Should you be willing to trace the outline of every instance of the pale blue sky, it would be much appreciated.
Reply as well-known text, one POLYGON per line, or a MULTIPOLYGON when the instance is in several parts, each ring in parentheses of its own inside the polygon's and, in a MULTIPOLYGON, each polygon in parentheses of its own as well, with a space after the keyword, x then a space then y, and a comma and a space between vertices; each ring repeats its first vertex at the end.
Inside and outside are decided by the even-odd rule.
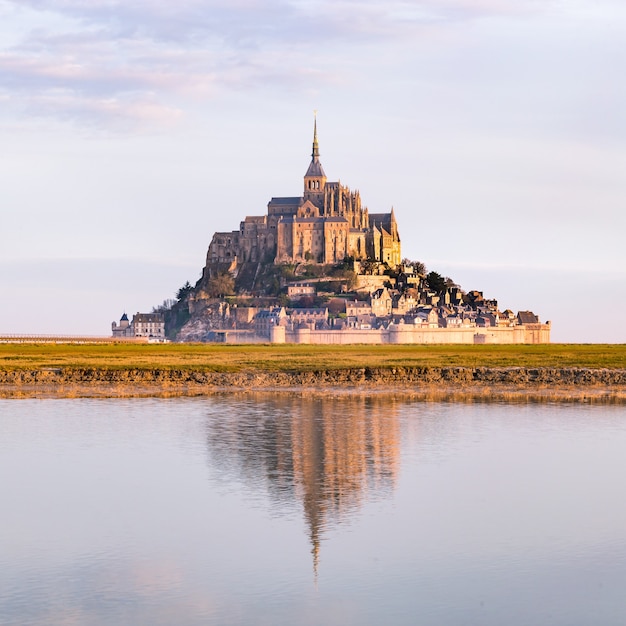
POLYGON ((317 109, 321 159, 328 177, 360 190, 364 203, 375 213, 395 208, 405 255, 501 302, 502 308, 531 309, 553 324, 553 341, 626 341, 626 217, 626 4, 617 0, 416 0, 412 1, 234 0, 19 0, 0 0, 0 332, 54 332, 107 334, 122 312, 147 311, 199 276, 213 231, 236 229, 245 214, 264 214, 270 196, 299 194, 310 157, 313 109, 317 109))

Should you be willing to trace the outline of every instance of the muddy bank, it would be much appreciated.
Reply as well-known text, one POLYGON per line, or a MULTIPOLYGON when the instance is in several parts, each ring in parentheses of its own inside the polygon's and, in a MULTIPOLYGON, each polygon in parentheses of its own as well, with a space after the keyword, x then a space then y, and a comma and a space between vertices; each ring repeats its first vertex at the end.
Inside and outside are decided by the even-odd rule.
POLYGON ((219 372, 184 370, 116 369, 70 368, 5 371, 0 372, 0 397, 63 397, 201 395, 228 391, 232 392, 269 390, 323 392, 396 393, 436 398, 459 394, 474 398, 509 398, 514 397, 574 400, 624 401, 626 397, 626 369, 549 368, 423 367, 365 368, 334 370, 277 372, 263 371, 219 372))

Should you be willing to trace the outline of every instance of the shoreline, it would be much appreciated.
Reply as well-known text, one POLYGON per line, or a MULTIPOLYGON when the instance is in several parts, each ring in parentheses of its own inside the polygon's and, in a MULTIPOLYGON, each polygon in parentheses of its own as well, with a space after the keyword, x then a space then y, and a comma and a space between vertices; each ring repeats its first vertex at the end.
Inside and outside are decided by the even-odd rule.
POLYGON ((626 369, 494 367, 392 367, 388 368, 349 368, 306 371, 259 371, 215 372, 200 370, 161 369, 45 368, 34 370, 8 370, 0 372, 0 399, 59 398, 201 397, 220 394, 295 393, 310 395, 385 395, 435 401, 514 401, 585 402, 609 404, 626 404, 626 369))

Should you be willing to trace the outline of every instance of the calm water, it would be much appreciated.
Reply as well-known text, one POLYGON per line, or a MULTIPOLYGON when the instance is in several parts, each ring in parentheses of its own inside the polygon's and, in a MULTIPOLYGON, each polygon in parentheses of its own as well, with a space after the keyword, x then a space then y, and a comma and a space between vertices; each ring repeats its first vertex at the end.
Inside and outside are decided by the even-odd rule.
POLYGON ((626 624, 626 408, 556 405, 458 404, 408 402, 357 397, 319 398, 268 396, 189 399, 79 400, 0 400, 0 625, 157 625, 256 624, 373 625, 392 624, 449 625, 626 624))

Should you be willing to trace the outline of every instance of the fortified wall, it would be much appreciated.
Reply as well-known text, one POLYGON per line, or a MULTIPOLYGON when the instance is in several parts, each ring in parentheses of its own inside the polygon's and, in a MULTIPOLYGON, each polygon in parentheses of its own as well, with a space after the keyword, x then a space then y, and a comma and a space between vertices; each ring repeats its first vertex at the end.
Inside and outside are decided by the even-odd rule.
MULTIPOLYGON (((533 324, 510 327, 498 327, 479 329, 475 327, 450 329, 446 328, 414 328, 409 324, 392 324, 385 328, 364 330, 347 328, 340 330, 313 330, 306 328, 291 330, 279 325, 273 326, 270 330, 270 343, 319 344, 350 345, 355 344, 537 344, 550 342, 550 323, 543 324, 533 324)), ((241 335, 224 331, 222 340, 228 343, 239 343, 242 339, 241 335)), ((250 342, 249 334, 246 341, 250 342)))

